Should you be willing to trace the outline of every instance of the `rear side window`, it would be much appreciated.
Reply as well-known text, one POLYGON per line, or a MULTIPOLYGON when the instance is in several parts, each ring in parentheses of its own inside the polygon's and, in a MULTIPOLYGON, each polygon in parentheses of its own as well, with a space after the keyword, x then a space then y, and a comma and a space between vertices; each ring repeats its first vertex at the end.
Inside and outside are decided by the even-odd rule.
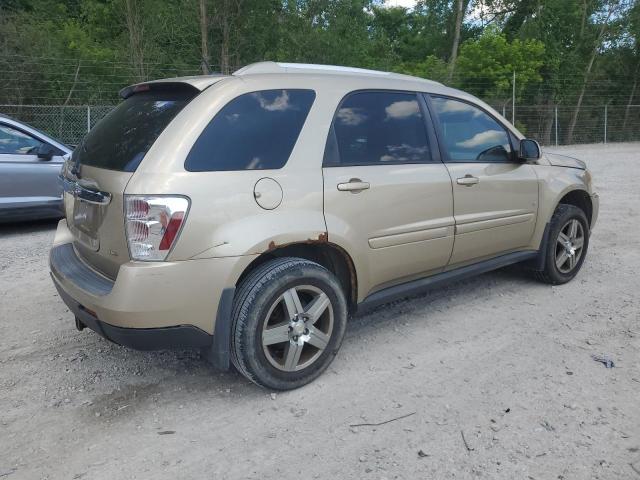
POLYGON ((327 144, 324 166, 372 165, 431 162, 431 157, 424 120, 416 95, 412 93, 394 92, 360 92, 349 95, 342 103, 336 113, 327 144))
POLYGON ((240 95, 222 108, 205 128, 188 155, 185 164, 185 169, 189 171, 222 171, 276 169, 282 168, 288 160, 297 140, 315 98, 315 92, 311 90, 288 89, 259 91, 240 95))
POLYGON ((434 97, 432 103, 439 121, 449 161, 454 162, 509 162, 512 158, 512 150, 509 138, 504 127, 482 110, 467 103, 446 98, 434 97))
POLYGON ((122 102, 95 126, 87 135, 79 147, 74 150, 73 160, 84 165, 113 170, 131 172, 135 171, 149 149, 169 123, 195 95, 196 91, 188 90, 152 90, 135 94, 122 102))

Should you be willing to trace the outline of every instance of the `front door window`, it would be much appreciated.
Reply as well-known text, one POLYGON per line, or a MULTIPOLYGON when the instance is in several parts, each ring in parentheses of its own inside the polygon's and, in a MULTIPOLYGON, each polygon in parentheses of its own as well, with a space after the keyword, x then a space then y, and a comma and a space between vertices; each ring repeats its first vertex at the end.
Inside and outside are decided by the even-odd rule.
POLYGON ((512 148, 506 131, 501 125, 484 111, 468 103, 447 98, 433 97, 432 102, 439 121, 445 147, 449 162, 477 162, 481 163, 508 162, 512 160, 512 148))

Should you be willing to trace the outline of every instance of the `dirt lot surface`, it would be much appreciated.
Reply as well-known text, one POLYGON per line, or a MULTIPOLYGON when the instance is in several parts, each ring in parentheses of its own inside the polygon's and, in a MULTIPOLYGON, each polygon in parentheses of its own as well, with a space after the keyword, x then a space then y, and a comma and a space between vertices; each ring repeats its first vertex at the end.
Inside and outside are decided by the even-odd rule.
POLYGON ((237 374, 215 372, 193 351, 140 353, 113 345, 87 330, 76 332, 71 316, 55 292, 47 270, 47 254, 54 232, 53 222, 0 228, 0 479, 22 479, 331 478, 384 479, 455 478, 552 479, 640 479, 640 187, 640 143, 551 149, 584 158, 592 169, 601 198, 600 216, 583 270, 572 283, 557 288, 540 284, 513 270, 494 272, 385 307, 351 321, 341 353, 326 373, 313 384, 293 392, 274 394, 254 386, 237 374), (590 356, 607 354, 616 364, 609 370, 590 356), (381 422, 413 414, 379 426, 350 426, 356 424, 381 422))

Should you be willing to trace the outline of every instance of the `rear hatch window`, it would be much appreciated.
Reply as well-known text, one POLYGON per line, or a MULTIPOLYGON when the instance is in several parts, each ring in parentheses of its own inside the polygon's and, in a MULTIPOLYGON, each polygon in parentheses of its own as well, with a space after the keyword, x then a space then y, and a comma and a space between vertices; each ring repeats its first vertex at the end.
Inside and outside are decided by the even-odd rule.
POLYGON ((136 93, 123 101, 94 127, 87 135, 80 146, 74 150, 73 163, 105 169, 126 172, 134 172, 155 141, 170 122, 198 92, 189 87, 177 89, 174 85, 171 89, 154 85, 152 89, 136 93))

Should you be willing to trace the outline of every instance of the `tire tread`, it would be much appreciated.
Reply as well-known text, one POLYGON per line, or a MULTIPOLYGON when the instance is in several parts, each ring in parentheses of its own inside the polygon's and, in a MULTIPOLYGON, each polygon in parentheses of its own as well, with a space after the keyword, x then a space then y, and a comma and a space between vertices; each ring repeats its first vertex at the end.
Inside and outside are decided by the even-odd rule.
MULTIPOLYGON (((248 323, 257 306, 256 299, 267 285, 278 280, 293 270, 301 270, 305 268, 320 269, 323 273, 332 277, 331 273, 322 266, 309 260, 293 257, 281 257, 266 262, 255 269, 241 282, 237 290, 232 310, 232 328, 230 352, 231 361, 234 367, 245 377, 259 386, 282 390, 290 388, 282 382, 266 381, 257 374, 247 360, 248 356, 248 348, 244 337, 249 328, 248 323)), ((334 279, 335 286, 343 296, 338 280, 334 279)), ((325 367, 312 374, 312 379, 321 373, 325 367)), ((343 298, 344 306, 344 314, 346 323, 346 302, 343 298)), ((298 382, 300 386, 306 382, 298 382)))
POLYGON ((585 231, 585 241, 584 250, 580 261, 580 265, 568 280, 561 279, 551 271, 552 266, 550 264, 549 255, 551 255, 551 247, 555 247, 555 239, 551 232, 555 232, 555 229, 562 223, 573 216, 581 217, 588 227, 588 223, 584 211, 573 205, 560 203, 556 208, 549 222, 550 233, 550 237, 546 246, 544 270, 535 270, 532 272, 535 279, 541 282, 553 285, 559 285, 571 280, 577 273, 580 269, 583 262, 586 256, 588 247, 588 228, 585 231))

